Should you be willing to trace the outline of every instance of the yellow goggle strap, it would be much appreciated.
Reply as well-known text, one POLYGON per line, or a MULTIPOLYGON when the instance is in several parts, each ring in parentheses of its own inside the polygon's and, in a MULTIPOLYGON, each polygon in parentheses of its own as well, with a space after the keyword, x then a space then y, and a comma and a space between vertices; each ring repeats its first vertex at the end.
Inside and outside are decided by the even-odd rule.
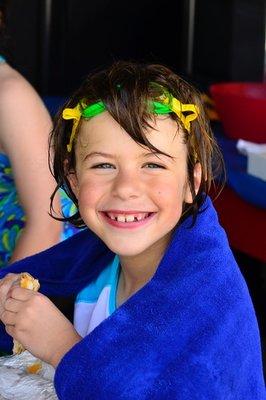
MULTIPOLYGON (((190 122, 196 119, 199 114, 199 110, 197 106, 193 104, 184 104, 175 98, 170 96, 161 96, 160 101, 155 101, 151 102, 150 107, 153 113, 159 115, 174 112, 179 118, 187 131, 190 132, 190 122), (184 112, 189 114, 185 115, 184 112)), ((77 128, 81 117, 86 118, 91 118, 101 113, 106 110, 105 104, 100 101, 83 108, 80 104, 73 108, 68 108, 64 109, 62 115, 63 119, 68 120, 73 119, 73 125, 69 141, 67 145, 67 151, 71 152, 77 128)))

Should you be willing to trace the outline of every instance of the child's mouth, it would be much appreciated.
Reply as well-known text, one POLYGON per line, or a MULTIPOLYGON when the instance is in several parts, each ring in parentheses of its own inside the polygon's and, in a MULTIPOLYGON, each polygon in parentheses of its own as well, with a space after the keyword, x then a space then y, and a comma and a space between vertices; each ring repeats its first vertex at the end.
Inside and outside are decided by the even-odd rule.
POLYGON ((101 214, 110 225, 121 228, 133 228, 146 224, 155 214, 155 212, 129 212, 125 213, 121 212, 103 211, 105 212, 101 212, 101 214))

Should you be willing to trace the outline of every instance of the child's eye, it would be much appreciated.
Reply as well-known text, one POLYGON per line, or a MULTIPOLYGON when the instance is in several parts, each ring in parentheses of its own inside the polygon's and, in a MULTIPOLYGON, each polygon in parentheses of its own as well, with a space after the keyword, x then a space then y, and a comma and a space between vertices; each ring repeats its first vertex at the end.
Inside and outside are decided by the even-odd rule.
POLYGON ((147 167, 151 169, 156 169, 158 168, 165 169, 165 167, 159 164, 153 163, 149 163, 144 166, 147 167))
POLYGON ((100 163, 102 164, 97 164, 92 166, 91 168, 96 169, 108 169, 115 168, 115 166, 111 164, 107 163, 100 163))

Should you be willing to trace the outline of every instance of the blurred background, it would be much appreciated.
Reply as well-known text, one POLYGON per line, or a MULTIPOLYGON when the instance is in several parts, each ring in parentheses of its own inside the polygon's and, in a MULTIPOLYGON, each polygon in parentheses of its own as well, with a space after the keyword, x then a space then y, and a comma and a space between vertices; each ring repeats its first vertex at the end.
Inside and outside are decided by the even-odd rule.
POLYGON ((131 59, 164 63, 182 75, 190 78, 204 89, 211 83, 217 81, 262 81, 264 75, 265 53, 265 0, 173 0, 166 3, 156 0, 136 0, 132 2, 120 0, 100 0, 93 2, 82 0, 9 0, 9 10, 7 24, 13 44, 13 61, 16 66, 34 85, 43 94, 56 95, 67 94, 78 86, 84 76, 93 69, 109 64, 115 59, 131 59))
POLYGON ((77 87, 88 73, 96 68, 106 66, 118 59, 164 63, 197 87, 202 93, 215 135, 223 152, 227 174, 227 185, 215 203, 222 224, 227 232, 230 244, 248 284, 257 314, 264 346, 266 341, 266 149, 263 145, 266 141, 266 0, 174 0, 166 2, 155 0, 137 0, 133 2, 118 0, 99 0, 95 2, 84 0, 10 0, 7 20, 12 46, 9 62, 29 80, 42 96, 52 114, 65 97, 77 87), (244 154, 238 150, 239 139, 244 139, 258 146, 256 150, 245 147, 244 154), (255 152, 254 161, 249 154, 255 152))

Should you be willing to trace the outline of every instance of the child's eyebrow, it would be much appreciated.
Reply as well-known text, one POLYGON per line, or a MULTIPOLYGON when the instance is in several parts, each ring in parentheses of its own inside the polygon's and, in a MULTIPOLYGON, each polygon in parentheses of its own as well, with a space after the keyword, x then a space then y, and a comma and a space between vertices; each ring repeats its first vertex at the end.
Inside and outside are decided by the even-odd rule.
POLYGON ((170 159, 170 160, 174 160, 175 158, 175 157, 168 155, 170 154, 163 153, 152 151, 150 152, 143 153, 140 155, 146 157, 150 156, 154 156, 154 155, 159 158, 161 157, 159 156, 164 156, 170 159))
POLYGON ((110 158, 115 158, 115 156, 111 154, 103 152, 91 152, 87 154, 86 153, 85 159, 86 159, 96 156, 100 156, 110 158))

